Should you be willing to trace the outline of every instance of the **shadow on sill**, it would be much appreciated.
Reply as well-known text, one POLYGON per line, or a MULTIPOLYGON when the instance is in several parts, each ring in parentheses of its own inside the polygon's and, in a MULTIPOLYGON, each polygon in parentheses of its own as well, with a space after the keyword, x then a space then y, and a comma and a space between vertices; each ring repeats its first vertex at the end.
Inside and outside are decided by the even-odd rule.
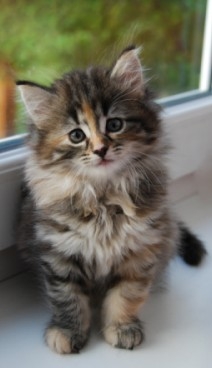
POLYGON ((0 282, 5 280, 18 274, 23 272, 24 271, 24 267, 23 263, 15 246, 12 246, 4 250, 0 251, 0 282))

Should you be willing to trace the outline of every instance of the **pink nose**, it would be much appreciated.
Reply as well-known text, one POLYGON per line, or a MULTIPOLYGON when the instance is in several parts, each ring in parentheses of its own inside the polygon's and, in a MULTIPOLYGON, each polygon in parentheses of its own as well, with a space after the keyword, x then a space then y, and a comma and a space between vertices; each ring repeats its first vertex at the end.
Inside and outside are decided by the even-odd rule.
POLYGON ((108 150, 108 147, 104 146, 103 146, 99 149, 97 149, 93 151, 95 154, 102 158, 104 158, 108 150))

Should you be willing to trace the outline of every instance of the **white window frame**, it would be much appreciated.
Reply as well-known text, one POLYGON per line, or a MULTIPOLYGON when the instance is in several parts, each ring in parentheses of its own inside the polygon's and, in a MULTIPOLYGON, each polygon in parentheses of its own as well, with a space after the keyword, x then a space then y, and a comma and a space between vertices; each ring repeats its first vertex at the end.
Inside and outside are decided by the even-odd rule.
POLYGON ((204 29, 203 42, 202 52, 201 59, 200 71, 199 88, 191 91, 185 92, 180 93, 163 98, 158 100, 160 104, 169 105, 174 105, 198 98, 203 97, 211 93, 212 66, 212 0, 207 0, 206 9, 206 13, 204 29))
POLYGON ((206 11, 206 15, 204 32, 203 45, 202 51, 201 66, 200 75, 199 90, 202 92, 206 91, 210 89, 211 82, 211 78, 212 70, 211 72, 212 58, 212 0, 208 0, 207 2, 206 11))

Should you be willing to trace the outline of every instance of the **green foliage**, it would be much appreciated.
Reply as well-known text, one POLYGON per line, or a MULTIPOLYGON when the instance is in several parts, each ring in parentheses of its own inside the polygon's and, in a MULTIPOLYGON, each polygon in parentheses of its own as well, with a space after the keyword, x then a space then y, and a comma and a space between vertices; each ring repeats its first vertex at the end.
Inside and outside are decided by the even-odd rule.
POLYGON ((114 57, 124 47, 131 43, 143 46, 142 58, 144 65, 151 69, 146 72, 154 89, 162 96, 189 90, 198 87, 204 19, 206 0, 115 0, 51 0, 0 0, 0 45, 0 60, 7 61, 12 66, 17 79, 31 79, 45 84, 50 82, 62 73, 76 67, 80 68, 93 63, 110 63, 114 57))

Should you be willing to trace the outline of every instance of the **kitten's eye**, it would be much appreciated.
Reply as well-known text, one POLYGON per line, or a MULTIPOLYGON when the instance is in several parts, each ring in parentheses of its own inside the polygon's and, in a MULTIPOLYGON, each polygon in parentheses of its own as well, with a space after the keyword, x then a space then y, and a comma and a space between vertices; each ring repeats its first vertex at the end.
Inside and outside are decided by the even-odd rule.
POLYGON ((80 129, 74 129, 76 130, 72 130, 69 134, 69 138, 71 141, 72 142, 76 144, 81 143, 86 137, 84 132, 80 129))
POLYGON ((106 128, 107 132, 111 132, 111 133, 120 131, 122 129, 123 125, 123 121, 121 119, 117 118, 113 118, 108 120, 107 120, 106 124, 106 128))

